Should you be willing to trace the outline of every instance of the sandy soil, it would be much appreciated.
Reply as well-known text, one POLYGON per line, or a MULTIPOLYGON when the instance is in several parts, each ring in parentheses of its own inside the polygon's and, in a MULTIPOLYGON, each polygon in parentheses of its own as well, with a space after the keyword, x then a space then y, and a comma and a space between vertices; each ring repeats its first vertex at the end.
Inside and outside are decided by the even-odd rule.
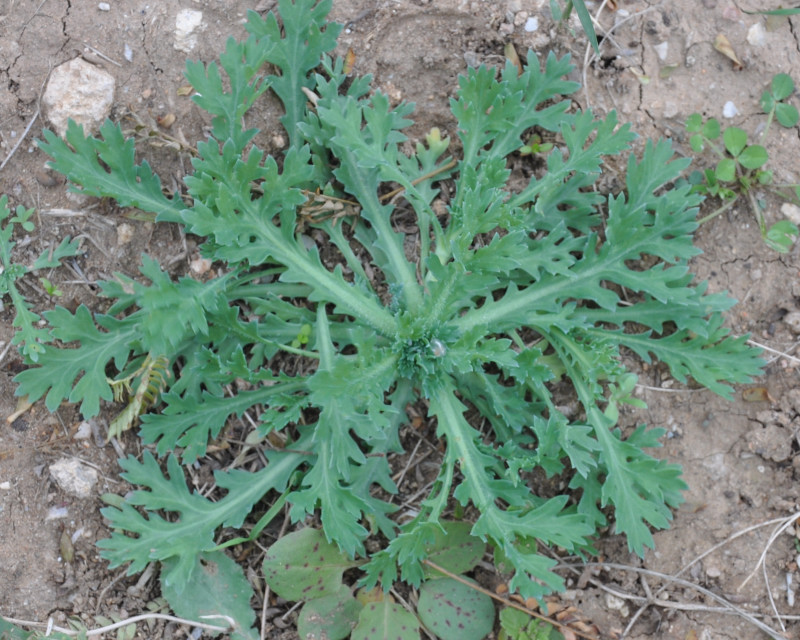
MULTIPOLYGON (((614 108, 643 137, 670 136, 682 154, 691 155, 682 124, 691 112, 721 118, 724 103, 732 100, 740 113, 728 121, 754 134, 763 120, 757 100, 773 75, 784 71, 800 82, 799 19, 770 20, 738 10, 778 8, 778 1, 710 0, 619 1, 619 11, 602 10, 599 21, 607 30, 619 23, 594 60, 578 27, 556 29, 544 0, 334 0, 332 18, 345 24, 339 52, 354 49, 357 73, 374 73, 377 85, 394 98, 417 102, 417 120, 411 135, 421 135, 435 125, 452 133, 454 124, 447 105, 468 62, 497 64, 508 40, 520 51, 572 53, 578 66, 574 76, 586 84, 575 100, 602 114, 614 108), (712 46, 718 33, 726 34, 745 67, 739 71, 712 46), (763 45, 747 42, 755 24, 764 26, 763 45), (536 31, 526 31, 529 17, 539 20, 536 31)), ((641 605, 653 597, 626 638, 756 638, 760 633, 742 617, 713 611, 723 605, 691 587, 697 584, 779 629, 768 595, 771 590, 776 610, 787 617, 800 614, 787 593, 787 575, 798 581, 798 541, 793 527, 770 543, 776 520, 790 517, 800 509, 799 398, 795 358, 774 357, 754 387, 738 390, 735 402, 725 402, 709 392, 683 388, 657 367, 637 366, 648 410, 624 415, 625 428, 644 422, 669 429, 661 455, 682 464, 690 488, 670 530, 656 533, 656 549, 640 561, 611 530, 599 544, 604 560, 632 568, 596 571, 571 578, 570 589, 558 598, 609 637, 619 637, 641 605), (705 551, 750 528, 683 572, 687 584, 676 585, 633 571, 640 568, 673 575, 705 551), (769 546, 763 573, 758 559, 769 546)), ((127 219, 113 203, 69 197, 62 181, 44 171, 45 156, 32 143, 46 124, 38 114, 38 99, 52 67, 80 55, 115 76, 117 87, 112 118, 130 123, 130 113, 152 119, 175 114, 170 134, 191 141, 201 139, 208 120, 179 89, 186 56, 173 48, 174 16, 183 7, 203 10, 205 27, 192 57, 208 61, 217 57, 227 36, 241 37, 246 9, 271 9, 269 1, 113 0, 105 12, 96 3, 65 0, 7 0, 0 4, 0 157, 5 158, 33 119, 31 131, 0 173, 0 189, 15 204, 38 208, 38 228, 17 255, 24 262, 67 235, 84 237, 85 254, 76 267, 53 272, 52 279, 64 292, 59 304, 99 306, 93 282, 117 271, 135 275, 143 251, 181 271, 188 265, 193 246, 176 228, 127 219), (119 243, 121 224, 133 225, 132 240, 119 243), (79 213, 71 218, 54 214, 59 208, 79 213)), ((0 425, 0 483, 10 483, 0 490, 0 615, 42 621, 78 616, 92 629, 98 615, 135 615, 159 597, 156 577, 125 577, 123 569, 109 571, 93 544, 108 533, 99 512, 103 492, 125 493, 127 486, 118 479, 118 450, 74 437, 81 419, 73 406, 64 406, 53 416, 38 404, 11 425, 0 425), (85 501, 65 496, 49 478, 46 466, 62 456, 76 456, 101 471, 97 494, 85 501), (74 561, 63 560, 62 533, 74 541, 74 561), (47 519, 52 507, 66 507, 66 518, 47 519)), ((782 256, 766 248, 745 200, 702 227, 696 240, 704 252, 693 265, 714 291, 727 290, 741 302, 729 316, 730 328, 780 352, 792 354, 798 340, 783 318, 799 308, 798 246, 782 256)), ((767 145, 778 182, 798 182, 800 171, 798 130, 772 127, 767 145)), ((180 180, 188 169, 188 156, 141 141, 138 148, 167 182, 180 180)), ((0 416, 15 410, 13 377, 22 364, 13 347, 0 360, 0 416)), ((38 312, 53 304, 32 278, 23 286, 38 312)), ((257 111, 266 132, 277 127, 277 106, 268 100, 257 111)), ((11 341, 13 310, 0 311, 0 348, 11 341)), ((780 200, 765 194, 767 220, 780 220, 780 200)), ((132 434, 122 440, 126 453, 140 453, 141 446, 132 434)), ((800 625, 787 618, 787 637, 798 637, 800 625)), ((172 628, 140 633, 142 637, 167 637, 172 628)), ((273 625, 275 637, 294 637, 273 625)))

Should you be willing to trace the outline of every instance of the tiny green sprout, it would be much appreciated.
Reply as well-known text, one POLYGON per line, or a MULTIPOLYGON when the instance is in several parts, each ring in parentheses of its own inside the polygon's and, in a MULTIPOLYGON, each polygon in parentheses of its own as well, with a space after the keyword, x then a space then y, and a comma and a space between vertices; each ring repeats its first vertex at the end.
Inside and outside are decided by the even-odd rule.
POLYGON ((555 146, 551 143, 543 143, 541 137, 537 134, 532 134, 527 143, 518 150, 521 155, 531 155, 539 153, 545 153, 551 150, 555 146))
POLYGON ((445 137, 444 140, 441 136, 441 133, 439 127, 433 127, 426 136, 426 143, 431 152, 437 156, 445 152, 449 144, 449 139, 445 137))
POLYGON ((63 295, 63 293, 55 284, 51 283, 48 279, 44 277, 40 277, 39 280, 40 283, 49 297, 59 297, 63 295))
POLYGON ((498 635, 498 640, 563 640, 564 636, 548 622, 536 620, 526 613, 509 607, 504 609, 500 612, 500 631, 498 635))
MULTIPOLYGON (((35 209, 27 209, 20 205, 18 205, 15 211, 16 215, 8 220, 9 222, 18 224, 27 232, 32 232, 35 226, 30 219, 35 209)), ((0 218, 1 219, 5 218, 5 215, 0 218)))
POLYGON ((311 335, 312 329, 311 325, 307 323, 302 325, 299 332, 293 341, 292 340, 291 346, 296 349, 300 348, 308 343, 311 335))

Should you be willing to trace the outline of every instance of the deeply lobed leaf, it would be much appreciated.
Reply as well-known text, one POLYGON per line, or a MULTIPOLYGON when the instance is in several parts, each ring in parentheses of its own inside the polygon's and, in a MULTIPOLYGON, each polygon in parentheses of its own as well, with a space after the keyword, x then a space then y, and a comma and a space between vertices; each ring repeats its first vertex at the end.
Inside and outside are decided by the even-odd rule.
MULTIPOLYGON (((103 511, 116 532, 100 546, 113 565, 140 571, 151 560, 166 562, 165 583, 178 593, 193 579, 200 554, 211 552, 219 526, 240 527, 257 502, 272 490, 286 492, 294 522, 319 513, 327 541, 350 557, 366 553, 366 539, 375 532, 390 541, 365 567, 367 584, 388 587, 398 575, 415 585, 452 498, 479 511, 470 535, 489 542, 517 569, 510 586, 527 596, 539 596, 564 584, 552 571, 554 562, 535 551, 535 541, 573 551, 584 551, 611 506, 619 530, 637 553, 652 544, 651 528, 665 527, 684 487, 676 466, 652 459, 643 449, 656 446, 660 431, 641 428, 623 440, 618 425, 618 404, 635 401, 630 394, 636 378, 625 370, 619 347, 626 347, 644 359, 660 358, 681 382, 690 378, 721 394, 759 373, 758 352, 728 334, 719 315, 733 303, 724 294, 708 294, 706 283, 693 283, 688 262, 698 251, 692 244, 699 198, 687 186, 674 186, 686 166, 669 144, 648 142, 640 159, 629 158, 624 192, 608 196, 589 190, 600 176, 605 157, 627 152, 634 135, 614 114, 597 121, 592 113, 571 110, 564 96, 578 87, 564 78, 572 66, 549 54, 542 67, 532 51, 521 74, 509 63, 501 70, 471 68, 451 104, 464 152, 455 166, 443 158, 447 144, 437 132, 404 154, 411 104, 393 105, 380 93, 369 94, 369 80, 345 78, 343 63, 326 57, 340 28, 325 24, 330 2, 279 0, 283 31, 276 16, 249 14, 246 43, 229 42, 220 66, 189 63, 187 76, 200 94, 194 100, 213 115, 212 137, 199 145, 193 174, 185 180, 193 204, 167 198, 146 163, 135 165, 132 142, 107 123, 99 140, 71 125, 65 143, 49 133, 43 146, 55 165, 87 193, 159 213, 159 219, 182 222, 186 231, 206 238, 202 254, 217 263, 208 281, 172 277, 146 256, 141 271, 144 281, 119 274, 102 292, 115 301, 105 315, 59 308, 44 315, 50 326, 44 334, 24 338, 39 345, 38 366, 17 376, 20 392, 54 410, 64 400, 79 402, 85 416, 96 415, 112 388, 149 355, 166 356, 174 372, 159 414, 143 418, 144 441, 160 454, 179 453, 186 464, 198 460, 231 419, 258 408, 260 422, 245 444, 263 450, 268 464, 261 471, 216 473, 217 485, 227 492, 215 502, 189 491, 177 455, 167 458, 168 478, 148 451, 142 461, 122 461, 127 481, 145 488, 103 511), (401 528, 387 496, 397 492, 390 454, 401 451, 400 429, 408 405, 422 400, 446 447, 438 476, 417 515, 401 528), (269 86, 287 109, 283 120, 291 145, 279 162, 255 146, 256 129, 243 130, 242 117, 269 86), (553 138, 543 169, 515 192, 509 186, 512 158, 532 130, 553 138), (573 473, 572 488, 583 490, 577 506, 568 506, 568 495, 543 500, 529 487, 527 472, 573 473), (582 406, 581 415, 568 420, 553 394, 553 383, 570 382, 582 406), (445 200, 435 185, 434 175, 454 177, 455 189, 445 200), (269 434, 287 448, 275 452, 263 440, 269 434), (322 221, 309 212, 317 207, 335 217, 322 221), (265 61, 277 68, 276 74, 259 76, 265 61), (403 198, 382 195, 398 185, 403 198), (316 107, 309 107, 307 91, 316 92, 316 107)), ((692 122, 701 138, 714 136, 702 122, 692 122)), ((730 139, 740 157, 748 151, 730 139)))

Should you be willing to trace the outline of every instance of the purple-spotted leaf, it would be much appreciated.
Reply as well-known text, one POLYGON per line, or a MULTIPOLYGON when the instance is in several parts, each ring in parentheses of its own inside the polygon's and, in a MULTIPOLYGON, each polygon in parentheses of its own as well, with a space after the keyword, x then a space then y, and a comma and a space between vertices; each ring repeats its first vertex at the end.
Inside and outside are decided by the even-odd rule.
POLYGON ((305 640, 342 640, 350 634, 356 624, 362 605, 353 596, 352 591, 346 586, 341 583, 336 591, 328 595, 308 601, 301 610, 298 618, 297 629, 299 637, 305 640))
MULTIPOLYGON (((486 545, 477 537, 470 534, 472 524, 464 522, 442 522, 443 531, 438 529, 434 534, 435 538, 434 542, 426 548, 428 559, 435 564, 455 574, 465 573, 473 569, 481 559, 484 553, 486 545)), ((440 577, 441 573, 431 568, 426 566, 425 572, 427 577, 440 577)))
POLYGON ((263 563, 263 569, 265 580, 272 590, 280 596, 290 601, 309 600, 337 593, 342 583, 342 575, 346 569, 356 566, 355 562, 347 558, 336 546, 327 541, 323 532, 312 528, 304 528, 283 537, 270 547, 263 563))
POLYGON ((494 624, 495 610, 492 601, 488 596, 460 581, 450 578, 429 580, 421 585, 417 610, 421 621, 429 630, 442 640, 481 640, 491 632, 494 624))
POLYGON ((420 636, 418 618, 396 603, 386 599, 378 602, 370 602, 363 609, 360 614, 357 626, 353 630, 350 640, 418 640, 420 636))

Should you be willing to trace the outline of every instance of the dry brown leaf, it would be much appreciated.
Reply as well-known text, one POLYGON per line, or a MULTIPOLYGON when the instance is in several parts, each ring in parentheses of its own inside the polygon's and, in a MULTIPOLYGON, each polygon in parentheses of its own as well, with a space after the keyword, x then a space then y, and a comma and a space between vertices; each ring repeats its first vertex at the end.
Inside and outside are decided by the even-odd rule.
POLYGON ((507 60, 517 67, 518 71, 518 75, 522 75, 523 71, 524 71, 522 63, 512 42, 506 42, 504 49, 504 54, 507 60))
POLYGON ((740 61, 727 37, 723 33, 716 36, 714 43, 714 48, 731 60, 734 64, 734 70, 741 70, 744 66, 742 62, 740 61))
POLYGON ((349 75, 352 73, 355 63, 356 59, 356 55, 352 49, 353 48, 349 48, 344 59, 343 72, 345 75, 349 75))
POLYGON ((174 113, 169 113, 161 117, 157 118, 158 125, 166 129, 168 129, 173 125, 176 120, 176 117, 174 113))
POLYGON ((742 397, 745 402, 766 402, 775 403, 775 399, 770 394, 767 388, 763 387, 752 387, 754 388, 749 388, 742 391, 742 397))

